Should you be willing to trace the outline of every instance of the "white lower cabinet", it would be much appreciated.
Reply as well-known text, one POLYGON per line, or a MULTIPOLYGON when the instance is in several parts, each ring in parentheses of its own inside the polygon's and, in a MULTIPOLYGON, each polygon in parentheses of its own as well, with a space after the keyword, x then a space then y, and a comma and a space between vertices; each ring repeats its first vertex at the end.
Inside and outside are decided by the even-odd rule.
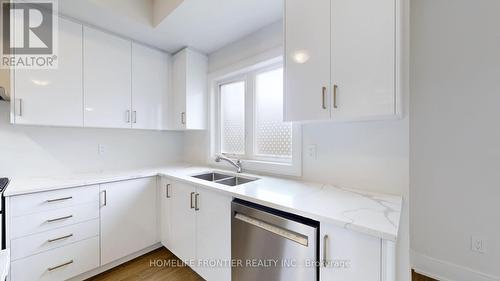
POLYGON ((183 261, 188 262, 194 260, 196 256, 196 250, 195 246, 196 240, 196 228, 195 221, 196 215, 194 207, 194 196, 196 192, 196 188, 193 186, 179 182, 172 181, 170 198, 172 211, 170 214, 171 224, 171 229, 170 236, 171 246, 170 250, 183 261))
POLYGON ((12 262, 11 265, 11 281, 26 281, 41 280, 45 281, 66 280, 72 277, 93 269, 99 267, 99 239, 97 236, 67 246, 58 248, 12 262))
POLYGON ((320 227, 320 248, 322 252, 320 254, 323 263, 320 270, 320 281, 334 281, 338 280, 347 281, 377 281, 386 280, 381 278, 382 267, 383 265, 381 258, 382 248, 382 240, 374 237, 352 231, 336 226, 322 223, 320 227))
POLYGON ((110 183, 101 185, 100 231, 101 243, 101 266, 122 258, 153 245, 158 242, 157 229, 157 210, 156 201, 157 188, 156 177, 144 178, 110 183))
POLYGON ((210 281, 231 281, 231 267, 219 265, 231 260, 231 202, 232 198, 221 194, 181 182, 165 180, 164 197, 162 223, 171 227, 168 231, 165 227, 162 233, 162 241, 167 241, 166 245, 177 257, 186 262, 204 279, 210 281), (166 192, 168 188, 168 199, 166 192))
POLYGON ((232 198, 201 188, 197 188, 197 200, 196 204, 197 208, 196 219, 196 257, 199 263, 196 270, 205 280, 212 281, 227 281, 231 280, 231 268, 229 262, 231 258, 231 204, 232 198))

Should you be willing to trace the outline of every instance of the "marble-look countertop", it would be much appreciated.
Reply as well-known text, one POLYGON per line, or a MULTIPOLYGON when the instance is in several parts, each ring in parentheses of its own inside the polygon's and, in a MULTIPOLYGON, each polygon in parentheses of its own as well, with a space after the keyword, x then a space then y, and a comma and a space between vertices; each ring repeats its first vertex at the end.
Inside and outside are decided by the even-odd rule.
POLYGON ((355 231, 390 241, 396 241, 399 227, 402 204, 402 197, 398 196, 337 187, 327 184, 314 183, 290 179, 242 173, 240 176, 260 179, 255 181, 234 187, 227 186, 194 178, 190 176, 210 171, 217 171, 234 174, 233 172, 207 167, 193 166, 186 163, 162 167, 122 171, 111 171, 65 175, 46 178, 13 178, 4 194, 6 196, 12 196, 72 187, 90 185, 160 175, 226 194, 230 196, 313 219, 321 222, 334 224, 355 231))

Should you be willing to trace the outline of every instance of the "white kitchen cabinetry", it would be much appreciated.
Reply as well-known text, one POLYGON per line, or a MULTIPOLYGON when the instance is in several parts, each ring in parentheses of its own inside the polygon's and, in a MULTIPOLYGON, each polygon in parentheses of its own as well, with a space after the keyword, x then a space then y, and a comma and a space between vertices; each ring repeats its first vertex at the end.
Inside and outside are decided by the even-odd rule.
POLYGON ((160 217, 159 215, 160 223, 160 238, 162 245, 167 248, 171 248, 172 244, 171 245, 172 229, 172 204, 171 195, 172 191, 171 190, 172 186, 170 182, 167 178, 163 177, 160 180, 160 217))
POLYGON ((130 128, 132 119, 131 104, 131 41, 120 38, 88 27, 84 27, 84 46, 83 50, 84 56, 84 126, 89 127, 130 128))
POLYGON ((387 246, 390 244, 378 238, 348 230, 344 228, 333 225, 321 223, 320 230, 320 258, 323 263, 320 269, 320 281, 333 281, 337 280, 348 281, 395 281, 393 272, 395 264, 394 254, 391 252, 395 249, 387 246))
POLYGON ((231 250, 230 246, 231 242, 231 202, 232 198, 213 192, 187 184, 175 181, 170 181, 171 185, 169 190, 169 194, 171 202, 171 230, 170 250, 181 259, 187 261, 194 260, 198 262, 192 267, 200 276, 209 281, 213 280, 222 281, 231 280, 231 267, 213 267, 202 264, 207 261, 229 261, 231 258, 231 250))
POLYGON ((171 221, 171 247, 170 249, 176 256, 185 261, 194 260, 196 256, 196 227, 195 222, 196 214, 194 210, 194 196, 196 193, 196 188, 188 184, 172 181, 171 183, 170 196, 172 212, 170 215, 171 221))
POLYGON ((399 92, 397 88, 398 52, 397 1, 391 0, 374 1, 366 0, 318 0, 312 5, 300 0, 285 0, 285 79, 286 83, 284 113, 286 121, 328 120, 343 121, 389 118, 399 115, 399 92))
POLYGON ((286 24, 285 29, 286 47, 285 72, 285 94, 284 98, 285 108, 285 119, 294 121, 309 120, 326 120, 330 118, 330 95, 328 95, 330 79, 330 0, 305 1, 301 0, 285 0, 285 6, 286 24))
POLYGON ((206 129, 206 119, 207 121, 206 110, 207 70, 208 60, 206 56, 186 48, 173 55, 173 107, 171 124, 172 129, 180 130, 187 129, 206 129))
POLYGON ((100 231, 101 239, 101 266, 141 250, 153 245, 157 242, 157 211, 156 198, 157 192, 156 177, 138 179, 111 183, 101 185, 100 231))
POLYGON ((132 128, 143 129, 150 129, 163 130, 168 128, 168 100, 170 77, 170 72, 169 67, 171 58, 169 54, 138 44, 133 42, 132 47, 132 111, 131 116, 132 128))
MULTIPOLYGON (((229 262, 231 259, 231 198, 202 188, 198 188, 196 196, 196 205, 197 209, 196 222, 196 259, 201 262, 210 261, 225 261, 229 262)), ((204 265, 197 268, 196 272, 206 280, 231 281, 231 266, 210 266, 204 265)))
POLYGON ((63 19, 59 19, 58 23, 59 27, 58 54, 57 60, 58 68, 54 69, 15 69, 13 72, 13 87, 12 92, 14 95, 12 102, 15 103, 14 110, 14 124, 21 124, 83 127, 82 70, 82 25, 63 19))

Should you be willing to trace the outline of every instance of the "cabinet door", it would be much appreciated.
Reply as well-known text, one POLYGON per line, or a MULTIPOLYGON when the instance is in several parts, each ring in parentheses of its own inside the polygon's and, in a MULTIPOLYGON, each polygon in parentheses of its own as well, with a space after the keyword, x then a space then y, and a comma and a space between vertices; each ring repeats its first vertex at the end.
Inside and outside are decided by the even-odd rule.
POLYGON ((173 56, 173 72, 172 76, 173 90, 173 107, 171 119, 171 125, 172 129, 177 129, 177 130, 186 128, 186 78, 187 64, 186 66, 187 55, 185 50, 183 50, 173 56))
POLYGON ((171 246, 170 250, 179 258, 183 260, 194 260, 196 256, 195 223, 196 223, 195 218, 196 215, 194 207, 194 202, 190 201, 192 197, 194 200, 195 188, 193 186, 179 182, 172 181, 171 190, 172 213, 171 218, 171 246))
POLYGON ((162 177, 160 187, 160 232, 161 242, 166 248, 171 249, 171 241, 172 231, 171 224, 172 215, 171 184, 169 180, 162 177))
MULTIPOLYGON (((198 188, 196 202, 197 211, 196 222, 196 256, 198 261, 202 263, 205 261, 231 261, 231 202, 232 198, 202 188, 198 188)), ((202 266, 194 269, 206 280, 210 280, 231 281, 231 267, 224 267, 218 266, 214 267, 206 266, 202 266)))
POLYGON ((14 80, 15 88, 14 93, 18 110, 15 113, 15 123, 22 124, 63 126, 83 127, 83 103, 82 80, 82 25, 63 19, 59 19, 58 65, 58 69, 42 69, 38 70, 28 69, 19 69, 15 70, 14 80))
POLYGON ((285 79, 284 120, 289 121, 318 120, 326 120, 330 119, 330 59, 330 0, 317 0, 313 1, 295 0, 285 0, 285 79))
POLYGON ((333 111, 332 116, 334 120, 347 120, 370 119, 386 116, 393 116, 396 110, 395 79, 395 59, 396 55, 395 36, 396 25, 395 10, 395 0, 374 1, 370 0, 332 0, 331 12, 332 16, 332 47, 331 51, 332 79, 332 84, 337 85, 336 106, 333 111))
POLYGON ((169 74, 169 64, 170 56, 163 52, 138 44, 132 43, 132 127, 140 129, 154 129, 161 130, 167 128, 167 114, 169 74))
POLYGON ((320 247, 321 251, 320 253, 322 261, 327 260, 326 268, 323 264, 320 270, 320 281, 334 281, 338 280, 347 281, 381 281, 381 240, 373 237, 348 230, 336 226, 325 224, 321 224, 320 247))
POLYGON ((208 60, 205 55, 186 48, 187 57, 186 92, 186 113, 185 118, 186 128, 189 129, 198 130, 205 129, 207 117, 206 112, 207 71, 208 65, 208 60))
POLYGON ((89 127, 131 128, 131 42, 123 39, 88 27, 84 27, 84 126, 89 127))
POLYGON ((137 179, 112 183, 101 185, 101 190, 102 202, 100 210, 101 226, 100 225, 101 237, 101 266, 121 258, 153 245, 158 242, 157 239, 156 177, 137 179))

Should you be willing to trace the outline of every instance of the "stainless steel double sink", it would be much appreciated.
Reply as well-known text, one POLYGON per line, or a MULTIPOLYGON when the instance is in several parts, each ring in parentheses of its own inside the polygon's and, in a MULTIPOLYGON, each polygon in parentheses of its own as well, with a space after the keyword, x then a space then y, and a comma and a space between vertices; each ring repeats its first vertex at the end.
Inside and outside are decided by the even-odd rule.
POLYGON ((259 179, 257 178, 250 178, 225 174, 216 172, 211 172, 207 173, 205 173, 198 175, 191 176, 200 179, 207 181, 213 182, 229 186, 236 186, 257 180, 259 179))

